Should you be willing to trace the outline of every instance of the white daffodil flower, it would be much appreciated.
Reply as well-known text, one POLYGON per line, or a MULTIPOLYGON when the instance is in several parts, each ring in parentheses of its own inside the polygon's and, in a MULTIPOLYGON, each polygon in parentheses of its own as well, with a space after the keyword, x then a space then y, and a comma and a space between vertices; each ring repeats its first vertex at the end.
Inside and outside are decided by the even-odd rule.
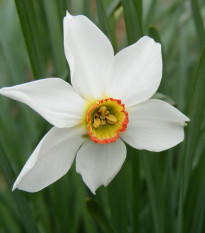
POLYGON ((17 188, 30 192, 39 191, 57 180, 68 172, 76 155, 76 169, 82 176, 85 183, 94 194, 100 185, 108 185, 120 169, 126 157, 126 147, 123 141, 137 149, 145 149, 151 151, 163 151, 176 145, 184 140, 184 127, 189 119, 174 107, 165 102, 151 98, 158 88, 162 77, 162 66, 161 45, 146 35, 134 44, 122 50, 115 55, 111 44, 107 37, 85 16, 71 16, 68 12, 64 20, 64 44, 65 54, 70 67, 72 86, 60 78, 48 78, 10 87, 0 89, 0 94, 27 104, 54 126, 42 139, 26 163, 14 184, 13 190, 17 188))

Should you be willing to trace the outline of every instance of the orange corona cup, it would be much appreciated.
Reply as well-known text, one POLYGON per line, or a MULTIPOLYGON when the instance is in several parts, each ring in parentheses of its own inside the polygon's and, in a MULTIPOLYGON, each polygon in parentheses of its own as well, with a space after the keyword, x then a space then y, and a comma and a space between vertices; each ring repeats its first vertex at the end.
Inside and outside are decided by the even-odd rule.
POLYGON ((120 136, 120 132, 124 132, 127 128, 127 125, 129 121, 128 117, 128 113, 125 110, 125 106, 121 102, 121 100, 119 100, 111 98, 107 98, 99 101, 92 105, 87 114, 87 125, 90 138, 96 143, 106 144, 111 142, 115 142, 119 137, 120 136), (95 127, 95 121, 100 122, 95 127))

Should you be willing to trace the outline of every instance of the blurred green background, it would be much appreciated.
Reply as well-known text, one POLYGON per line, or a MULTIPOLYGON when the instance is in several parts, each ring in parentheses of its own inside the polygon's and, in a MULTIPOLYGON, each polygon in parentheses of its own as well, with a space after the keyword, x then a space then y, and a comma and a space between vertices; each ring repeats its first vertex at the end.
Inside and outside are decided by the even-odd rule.
POLYGON ((116 52, 130 44, 135 43, 142 35, 149 35, 162 44, 163 52, 163 78, 159 90, 164 95, 165 101, 169 97, 174 102, 178 109, 190 117, 191 121, 186 130, 186 140, 175 148, 159 153, 154 153, 143 151, 138 151, 128 147, 127 159, 119 173, 108 187, 101 187, 95 196, 86 188, 79 174, 75 173, 75 162, 70 172, 58 181, 42 191, 32 194, 17 190, 12 193, 11 187, 24 164, 42 137, 51 127, 48 123, 28 107, 24 105, 1 96, 0 101, 0 233, 93 233, 97 232, 111 233, 205 233, 205 123, 204 116, 205 94, 205 53, 203 49, 205 45, 205 1, 198 0, 82 0, 0 0, 0 87, 10 86, 45 77, 60 77, 69 82, 69 68, 64 55, 63 42, 63 19, 67 10, 74 15, 81 14, 85 15, 101 28, 110 39, 116 52))

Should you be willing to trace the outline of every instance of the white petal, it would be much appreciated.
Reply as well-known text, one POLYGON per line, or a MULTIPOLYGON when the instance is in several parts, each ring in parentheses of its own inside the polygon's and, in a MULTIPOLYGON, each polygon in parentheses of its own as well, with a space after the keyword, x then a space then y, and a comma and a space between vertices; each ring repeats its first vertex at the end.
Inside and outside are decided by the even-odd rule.
POLYGON ((129 109, 129 121, 128 126, 126 131, 119 136, 124 140, 133 147, 139 149, 145 149, 151 151, 162 151, 170 148, 180 143, 184 138, 184 127, 189 119, 177 109, 165 102, 158 100, 150 99, 143 103, 135 106, 129 109))
POLYGON ((126 147, 124 143, 118 138, 117 142, 106 144, 97 144, 89 139, 84 143, 80 149, 77 154, 76 161, 76 168, 77 172, 81 174, 83 179, 85 183, 94 194, 97 188, 102 185, 107 186, 119 171, 126 157, 126 147))
POLYGON ((162 74, 162 66, 161 45, 149 37, 145 36, 138 41, 134 44, 124 49, 117 54, 114 59, 109 68, 108 75, 107 94, 111 97, 118 99, 121 99, 124 104, 128 107, 142 102, 148 99, 155 93, 159 86, 161 80, 162 74))
POLYGON ((69 64, 71 72, 71 78, 72 84, 77 91, 86 99, 91 101, 102 98, 105 93, 105 77, 107 68, 111 61, 114 56, 112 45, 108 39, 89 19, 84 16, 72 16, 68 14, 64 19, 64 44, 65 54, 69 64))
POLYGON ((74 90, 69 84, 61 79, 57 78, 48 78, 31 82, 10 87, 0 89, 0 94, 24 103, 31 107, 53 125, 57 127, 71 127, 76 125, 80 123, 84 117, 86 107, 86 103, 74 90))
POLYGON ((13 190, 17 188, 25 191, 32 192, 36 192, 46 187, 60 178, 67 173, 71 166, 74 159, 76 153, 78 149, 85 139, 81 136, 84 134, 84 129, 78 126, 77 127, 67 128, 61 129, 53 127, 44 137, 34 151, 24 166, 13 186, 13 190))

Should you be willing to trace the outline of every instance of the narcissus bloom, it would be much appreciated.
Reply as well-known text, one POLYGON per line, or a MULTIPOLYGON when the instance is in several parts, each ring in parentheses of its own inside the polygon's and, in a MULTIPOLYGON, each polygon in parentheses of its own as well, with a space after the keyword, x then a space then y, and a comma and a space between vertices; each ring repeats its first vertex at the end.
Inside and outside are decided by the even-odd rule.
POLYGON ((145 149, 151 151, 163 151, 176 145, 184 139, 184 127, 188 118, 175 108, 165 102, 151 98, 158 88, 162 77, 162 66, 161 45, 150 38, 146 36, 142 38, 134 44, 122 50, 115 55, 111 44, 107 37, 85 16, 72 16, 68 13, 64 19, 64 44, 65 54, 70 67, 72 86, 60 78, 48 78, 10 87, 0 89, 0 94, 27 104, 54 126, 43 138, 30 157, 19 175, 13 187, 30 192, 36 192, 51 184, 67 173, 71 166, 76 154, 76 169, 82 176, 85 183, 94 194, 99 185, 108 185, 120 169, 126 157, 126 147, 123 141, 137 149, 145 149))

